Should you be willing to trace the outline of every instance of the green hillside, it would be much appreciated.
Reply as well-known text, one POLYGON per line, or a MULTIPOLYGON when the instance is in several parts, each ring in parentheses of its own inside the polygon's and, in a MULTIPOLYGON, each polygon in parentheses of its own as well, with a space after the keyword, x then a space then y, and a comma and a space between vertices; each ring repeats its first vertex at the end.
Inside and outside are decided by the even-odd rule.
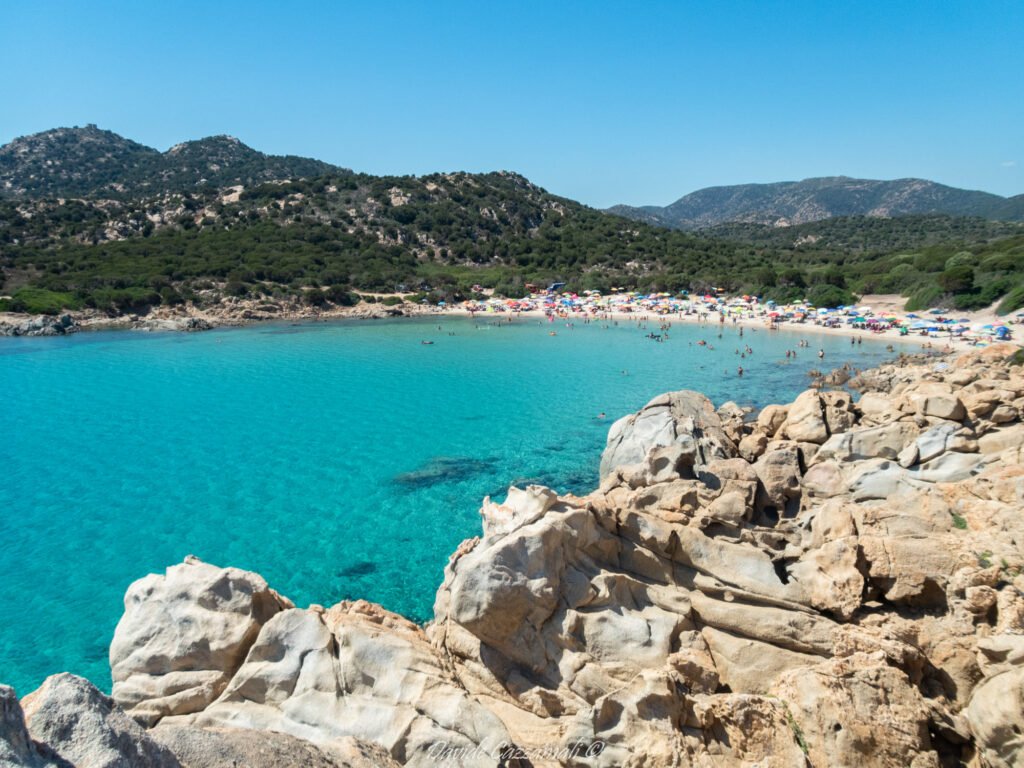
POLYGON ((202 186, 219 187, 321 175, 342 170, 321 161, 289 156, 270 156, 252 149, 233 137, 219 136, 179 144, 163 153, 89 124, 83 128, 60 128, 16 139, 0 148, 0 197, 17 198, 62 197, 133 197, 171 192, 187 192, 202 186))
POLYGON ((200 171, 213 169, 232 183, 270 173, 319 170, 321 164, 288 166, 288 158, 270 158, 224 137, 188 143, 162 154, 92 128, 61 136, 59 173, 45 163, 48 144, 20 151, 19 168, 51 168, 50 175, 9 176, 10 188, 24 191, 0 200, 0 298, 0 310, 44 312, 91 307, 115 314, 185 301, 213 304, 228 296, 273 297, 296 295, 311 303, 349 303, 356 292, 411 291, 450 301, 470 297, 478 284, 508 296, 523 296, 528 283, 565 282, 570 290, 706 291, 715 287, 784 301, 805 298, 822 305, 849 303, 857 293, 902 292, 917 307, 940 304, 963 309, 984 307, 1005 296, 1001 309, 1009 311, 1024 305, 1024 224, 949 216, 841 217, 790 227, 730 224, 690 233, 658 227, 601 212, 551 194, 514 173, 378 177, 337 169, 307 178, 243 184, 194 183, 200 171), (103 176, 95 163, 72 158, 96 158, 94 139, 107 148, 109 165, 123 169, 103 176), (60 195, 27 192, 30 188, 60 190, 60 195), (70 195, 75 187, 94 189, 93 194, 70 195), (124 188, 116 195, 101 194, 113 184, 124 188), (142 180, 157 192, 138 193, 142 180))
POLYGON ((693 192, 666 206, 614 206, 610 212, 649 223, 680 229, 699 229, 732 222, 790 226, 837 217, 861 216, 888 217, 928 214, 938 214, 1024 221, 1024 196, 1006 198, 985 192, 960 189, 921 179, 874 180, 843 177, 823 177, 791 182, 710 187, 693 192))

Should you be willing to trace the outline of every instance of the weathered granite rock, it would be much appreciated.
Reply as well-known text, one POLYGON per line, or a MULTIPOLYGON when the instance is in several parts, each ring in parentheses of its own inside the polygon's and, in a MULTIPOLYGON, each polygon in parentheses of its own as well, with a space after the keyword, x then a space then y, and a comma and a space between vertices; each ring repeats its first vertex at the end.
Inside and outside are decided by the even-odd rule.
POLYGON ((945 420, 959 421, 965 417, 966 411, 963 404, 955 394, 951 385, 942 382, 932 381, 918 381, 907 395, 916 413, 922 416, 929 416, 945 420))
POLYGON ((796 446, 791 444, 771 444, 764 454, 753 465, 761 484, 760 488, 762 492, 758 506, 762 508, 769 506, 782 510, 795 511, 794 505, 798 505, 801 493, 800 479, 802 475, 799 452, 796 446))
POLYGON ((150 575, 131 585, 125 598, 125 612, 116 629, 110 651, 114 700, 140 721, 151 725, 164 716, 200 711, 218 697, 244 659, 266 621, 292 604, 268 587, 262 576, 232 568, 218 568, 190 557, 182 564, 168 568, 165 575, 150 575))
POLYGON ((10 322, 0 321, 0 336, 56 336, 70 334, 80 330, 80 324, 69 315, 65 314, 60 316, 50 316, 42 315, 19 321, 10 322))
POLYGON ((803 667, 785 672, 772 691, 788 705, 806 743, 811 764, 839 768, 860 768, 864 766, 910 766, 914 768, 938 768, 939 760, 932 747, 929 731, 929 710, 922 696, 902 672, 887 664, 883 657, 855 654, 846 658, 837 658, 813 668, 803 667))
POLYGON ((858 429, 831 436, 821 447, 814 458, 813 463, 834 459, 840 461, 856 461, 873 458, 896 459, 905 446, 916 437, 920 430, 912 421, 896 421, 877 426, 858 429))
POLYGON ((801 482, 801 490, 812 497, 830 498, 839 495, 847 490, 847 486, 842 469, 838 462, 831 460, 827 460, 822 462, 813 464, 804 475, 801 482))
MULTIPOLYGON (((433 765, 431 749, 436 743, 467 751, 488 750, 511 742, 501 720, 467 694, 445 670, 445 666, 419 627, 370 603, 340 603, 327 611, 290 609, 277 614, 267 622, 225 691, 199 714, 164 719, 167 725, 188 724, 206 727, 242 727, 290 734, 330 749, 342 749, 352 738, 382 745, 401 765, 433 765)), ((494 765, 490 755, 483 751, 479 757, 462 762, 463 766, 494 765)))
POLYGON ((45 744, 61 758, 77 768, 180 768, 180 762, 170 750, 154 741, 146 732, 108 697, 83 678, 65 673, 48 677, 41 687, 23 699, 22 704, 28 729, 34 741, 45 744))
POLYGON ((622 418, 612 425, 601 461, 600 474, 602 480, 618 468, 643 462, 652 449, 678 444, 691 457, 690 466, 702 466, 716 458, 728 458, 736 455, 735 446, 723 430, 721 420, 710 401, 703 395, 689 390, 665 394, 654 399, 638 413, 622 418))
POLYGON ((1024 759, 1024 666, 1018 666, 1012 669, 998 673, 986 680, 975 689, 966 712, 971 730, 975 737, 984 764, 996 768, 1012 768, 1020 765, 1024 759))
POLYGON ((506 501, 501 504, 492 503, 489 497, 485 498, 481 512, 485 536, 508 532, 537 519, 545 513, 557 499, 555 492, 542 486, 531 485, 523 491, 513 486, 508 489, 506 501))
POLYGON ((757 424, 760 429, 769 438, 773 437, 779 429, 786 421, 788 412, 788 407, 783 405, 768 405, 763 408, 757 417, 757 424))
POLYGON ((759 431, 743 436, 738 443, 738 452, 740 456, 749 462, 756 461, 759 456, 763 453, 768 443, 768 437, 765 432, 759 431))
POLYGON ((788 409, 787 418, 781 429, 784 435, 791 440, 821 444, 825 442, 829 435, 825 419, 822 398, 818 392, 810 390, 801 394, 788 409))
POLYGON ((910 493, 923 487, 922 482, 914 479, 897 463, 882 459, 872 459, 858 464, 847 473, 847 483, 851 498, 855 501, 879 500, 910 493))
POLYGON ((12 688, 0 685, 0 766, 7 768, 72 768, 67 762, 59 758, 45 746, 35 743, 27 730, 22 709, 12 688))

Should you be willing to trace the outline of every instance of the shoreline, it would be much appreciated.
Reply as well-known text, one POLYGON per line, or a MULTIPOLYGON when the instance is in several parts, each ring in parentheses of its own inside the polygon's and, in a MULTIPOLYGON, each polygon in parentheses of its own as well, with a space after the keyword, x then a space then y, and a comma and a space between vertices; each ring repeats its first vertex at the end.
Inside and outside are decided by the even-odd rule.
MULTIPOLYGON (((545 310, 534 309, 503 313, 471 312, 463 307, 442 308, 407 304, 385 306, 375 303, 362 302, 358 305, 315 312, 300 310, 269 314, 243 309, 236 315, 203 311, 190 307, 185 311, 152 313, 145 315, 124 315, 112 318, 93 313, 68 313, 56 316, 0 313, 0 338, 63 336, 83 332, 124 331, 147 332, 196 332, 220 328, 245 327, 277 323, 313 324, 323 322, 353 320, 390 320, 453 317, 501 323, 527 320, 548 321, 545 310), (10 332, 11 328, 28 328, 27 332, 10 332)), ((902 344, 919 344, 922 350, 976 349, 968 340, 941 335, 901 335, 893 329, 870 331, 847 325, 835 327, 803 322, 767 323, 764 317, 731 318, 722 323, 714 316, 702 317, 695 313, 669 314, 611 311, 593 314, 577 313, 554 317, 551 327, 564 323, 635 323, 640 329, 677 323, 706 326, 710 332, 718 328, 740 327, 755 331, 821 334, 902 344)), ((1007 342, 1021 347, 1018 340, 1007 342)))

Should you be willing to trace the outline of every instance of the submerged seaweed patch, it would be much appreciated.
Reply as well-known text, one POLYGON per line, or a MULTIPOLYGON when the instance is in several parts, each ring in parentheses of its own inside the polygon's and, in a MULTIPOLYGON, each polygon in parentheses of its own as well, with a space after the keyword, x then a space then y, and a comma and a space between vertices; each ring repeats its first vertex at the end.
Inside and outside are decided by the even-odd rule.
POLYGON ((417 488, 440 483, 454 482, 467 479, 494 469, 497 463, 497 458, 479 459, 465 457, 433 457, 417 470, 396 475, 393 480, 396 484, 412 488, 417 488))
POLYGON ((339 576, 362 576, 374 573, 378 570, 377 564, 370 561, 357 561, 337 571, 339 576))

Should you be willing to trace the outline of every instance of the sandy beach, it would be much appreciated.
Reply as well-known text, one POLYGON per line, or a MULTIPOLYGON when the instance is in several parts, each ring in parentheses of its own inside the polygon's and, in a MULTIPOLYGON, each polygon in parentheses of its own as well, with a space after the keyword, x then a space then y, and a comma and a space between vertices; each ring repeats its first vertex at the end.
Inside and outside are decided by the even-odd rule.
MULTIPOLYGON (((318 308, 295 303, 276 312, 261 311, 253 301, 231 301, 209 308, 199 308, 191 304, 171 308, 157 307, 147 314, 110 317, 95 310, 68 313, 72 328, 61 332, 110 330, 163 331, 194 331, 267 322, 318 322, 351 319, 369 320, 420 317, 463 317, 491 323, 534 322, 549 324, 554 330, 567 323, 597 323, 634 324, 641 330, 657 333, 679 322, 706 326, 712 344, 720 328, 741 327, 755 333, 779 331, 811 337, 820 334, 887 342, 910 351, 966 349, 975 345, 972 340, 951 335, 943 331, 924 335, 917 331, 902 335, 894 328, 872 330, 846 323, 826 325, 813 314, 800 321, 788 320, 772 323, 763 307, 755 313, 731 314, 722 321, 718 311, 707 309, 661 313, 640 308, 629 311, 616 309, 562 311, 550 317, 550 310, 542 308, 510 309, 503 311, 472 311, 463 304, 440 306, 406 302, 388 305, 376 297, 376 302, 362 301, 353 306, 318 308)), ((863 296, 857 307, 870 307, 875 317, 906 316, 903 296, 875 294, 863 296)), ((989 324, 1018 328, 1009 317, 997 316, 994 306, 975 312, 956 311, 951 313, 971 327, 989 324)), ((56 333, 4 333, 4 329, 24 327, 29 323, 53 323, 55 319, 0 312, 0 335, 60 335, 56 333)), ((1012 342, 1020 345, 1023 334, 1018 332, 1012 342)))

